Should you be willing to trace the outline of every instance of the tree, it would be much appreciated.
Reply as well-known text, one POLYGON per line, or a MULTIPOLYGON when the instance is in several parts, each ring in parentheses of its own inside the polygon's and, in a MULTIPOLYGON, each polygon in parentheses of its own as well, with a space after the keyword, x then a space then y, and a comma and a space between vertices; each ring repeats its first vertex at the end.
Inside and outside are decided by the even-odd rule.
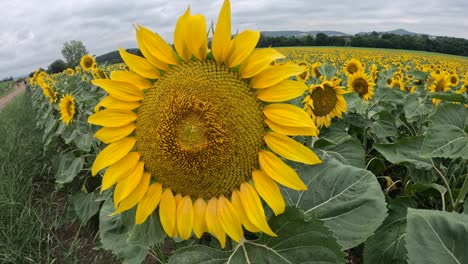
POLYGON ((72 40, 68 42, 65 42, 61 51, 62 54, 66 61, 68 65, 68 67, 74 68, 74 67, 79 65, 81 57, 87 54, 88 54, 88 52, 86 48, 82 42, 77 40, 72 40))
POLYGON ((48 68, 47 72, 50 74, 54 73, 58 73, 62 72, 67 68, 67 64, 62 60, 61 59, 57 59, 48 66, 48 68))

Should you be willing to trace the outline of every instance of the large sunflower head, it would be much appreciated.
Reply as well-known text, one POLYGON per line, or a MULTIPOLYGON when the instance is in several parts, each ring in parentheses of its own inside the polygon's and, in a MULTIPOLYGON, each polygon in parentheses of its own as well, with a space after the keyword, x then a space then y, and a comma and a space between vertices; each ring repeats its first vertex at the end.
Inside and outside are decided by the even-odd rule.
POLYGON ((67 95, 63 95, 60 101, 59 106, 61 116, 61 120, 67 125, 71 122, 75 113, 75 102, 73 96, 70 94, 65 94, 67 95))
POLYGON ((364 72, 360 71, 353 74, 348 77, 348 90, 350 91, 359 93, 362 98, 367 101, 368 100, 373 97, 375 84, 364 72))
POLYGON ((343 70, 347 75, 351 75, 358 72, 363 71, 364 68, 361 62, 357 59, 353 59, 355 58, 348 60, 344 65, 343 70))
POLYGON ((95 63, 95 59, 92 55, 88 54, 87 54, 83 56, 80 61, 80 65, 83 70, 88 70, 92 69, 92 68, 95 63))
POLYGON ((288 79, 304 72, 303 67, 289 64, 271 64, 284 56, 272 48, 254 50, 260 35, 257 31, 246 30, 231 39, 230 2, 224 0, 212 40, 211 53, 208 49, 206 21, 202 15, 191 15, 189 8, 178 20, 174 35, 174 50, 157 34, 142 26, 136 26, 136 38, 143 57, 135 56, 120 48, 120 55, 131 71, 115 70, 110 75, 110 79, 93 80, 95 84, 109 93, 97 106, 107 108, 92 115, 88 121, 93 124, 103 126, 94 136, 109 145, 99 153, 92 167, 93 176, 106 167, 103 177, 102 191, 116 185, 113 195, 116 214, 136 206, 136 224, 142 224, 159 205, 159 214, 162 227, 169 236, 188 239, 193 232, 199 238, 205 231, 213 234, 224 248, 227 234, 237 242, 243 235, 242 226, 253 233, 261 231, 274 236, 266 220, 260 197, 278 214, 284 212, 285 204, 277 183, 296 190, 307 189, 296 172, 277 156, 307 164, 315 164, 321 162, 311 150, 289 137, 296 135, 316 136, 319 132, 314 123, 304 110, 286 103, 279 103, 302 95, 308 87, 302 82, 288 79))
POLYGON ((333 81, 324 80, 320 85, 311 85, 309 89, 309 93, 303 101, 306 112, 311 115, 313 119, 319 128, 323 126, 329 127, 331 124, 331 120, 335 117, 342 118, 342 113, 346 112, 346 102, 343 96, 345 92, 343 87, 339 86, 341 80, 337 79, 333 81))

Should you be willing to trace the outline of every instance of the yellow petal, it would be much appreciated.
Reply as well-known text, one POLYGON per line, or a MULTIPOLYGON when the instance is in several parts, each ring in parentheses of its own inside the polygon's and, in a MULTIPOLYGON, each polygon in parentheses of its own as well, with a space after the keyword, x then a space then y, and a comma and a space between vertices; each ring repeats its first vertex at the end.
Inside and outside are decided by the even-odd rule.
POLYGON ((227 64, 230 68, 240 64, 250 55, 255 48, 259 40, 261 32, 257 31, 246 30, 234 37, 234 39, 232 40, 230 52, 227 58, 227 64))
POLYGON ((116 188, 114 192, 114 205, 119 207, 119 203, 130 195, 138 185, 138 184, 141 180, 143 176, 144 170, 144 162, 140 161, 132 172, 126 177, 121 179, 117 184, 116 188))
POLYGON ((134 72, 128 71, 124 71, 116 70, 111 72, 110 76, 111 80, 119 81, 124 82, 130 83, 142 90, 147 89, 152 87, 152 82, 147 79, 141 76, 134 72))
POLYGON ((182 198, 177 207, 177 222, 178 232, 181 238, 185 240, 189 238, 192 232, 192 230, 194 219, 194 212, 191 197, 187 195, 182 198))
POLYGON ((145 27, 138 25, 137 29, 141 34, 143 43, 150 53, 156 58, 167 64, 174 64, 174 65, 178 64, 178 61, 171 46, 161 37, 156 33, 153 32, 145 27))
POLYGON ((277 65, 267 68, 258 74, 253 77, 251 81, 251 85, 253 88, 260 89, 272 86, 292 76, 296 76, 304 72, 304 68, 298 65, 291 65, 286 64, 282 65, 277 65))
POLYGON ((249 219, 246 214, 245 210, 243 207, 241 200, 240 195, 238 190, 233 190, 231 198, 231 202, 233 206, 238 214, 243 226, 249 231, 255 233, 260 231, 260 229, 255 226, 249 219))
POLYGON ((131 54, 127 52, 122 48, 119 48, 119 52, 121 57, 131 70, 142 76, 146 78, 153 79, 157 79, 160 77, 160 73, 158 69, 153 66, 148 60, 139 56, 131 54))
POLYGON ((115 163, 121 159, 129 153, 134 146, 136 142, 136 138, 126 138, 119 141, 112 143, 102 150, 97 156, 92 166, 92 176, 96 175, 100 170, 111 165, 115 163))
POLYGON ((133 191, 129 194, 127 198, 123 199, 120 203, 115 213, 115 214, 123 212, 135 206, 142 199, 146 192, 148 188, 150 182, 150 178, 151 174, 149 172, 145 172, 142 177, 140 181, 133 191))
POLYGON ((269 126, 269 128, 276 132, 286 135, 295 136, 301 135, 306 136, 317 136, 319 132, 317 128, 315 127, 291 127, 280 125, 267 119, 265 119, 265 123, 269 126))
POLYGON ((276 183, 269 177, 263 172, 258 170, 254 170, 252 174, 252 178, 254 183, 255 188, 258 193, 274 212, 276 216, 283 213, 285 209, 285 202, 281 193, 280 189, 276 183))
POLYGON ((108 189, 121 179, 128 176, 136 167, 140 158, 140 154, 137 152, 130 152, 120 160, 115 163, 108 168, 104 174, 102 182, 101 192, 108 189))
POLYGON ((234 241, 239 242, 243 235, 243 231, 239 217, 235 209, 229 201, 228 199, 221 195, 221 196, 218 200, 217 207, 217 211, 218 219, 221 225, 224 230, 234 241))
POLYGON ((189 27, 190 26, 189 24, 190 8, 187 8, 186 12, 181 16, 179 18, 177 22, 174 34, 174 45, 177 52, 182 58, 182 59, 187 62, 191 59, 192 54, 188 47, 187 39, 189 27))
POLYGON ((173 237, 175 236, 174 231, 175 231, 176 223, 176 201, 172 192, 170 188, 167 188, 163 193, 161 198, 160 207, 160 212, 159 210, 161 224, 168 236, 173 237))
POLYGON ((265 217, 265 213, 259 197, 257 193, 253 187, 245 182, 241 184, 240 192, 240 196, 243 208, 244 208, 247 216, 252 223, 259 229, 263 232, 271 236, 277 236, 271 229, 268 224, 265 217))
POLYGON ((126 82, 117 81, 106 79, 96 79, 91 81, 93 84, 102 88, 109 94, 115 98, 124 101, 141 101, 144 97, 144 93, 134 85, 126 82))
POLYGON ((98 111, 100 107, 104 107, 107 109, 115 109, 128 110, 132 110, 138 108, 141 104, 140 102, 136 101, 124 101, 117 99, 113 96, 109 95, 99 102, 96 106, 94 110, 96 112, 98 111))
POLYGON ((133 122, 129 124, 121 127, 104 127, 98 130, 94 135, 94 137, 98 139, 107 144, 120 140, 126 137, 132 133, 135 130, 136 126, 133 122))
POLYGON ((303 82, 288 80, 284 80, 273 86, 263 89, 259 89, 256 93, 258 98, 263 101, 268 102, 280 102, 290 100, 294 98, 298 97, 304 94, 307 89, 307 85, 303 82))
POLYGON ((137 119, 137 114, 132 111, 128 110, 108 109, 96 113, 92 115, 87 119, 90 124, 98 125, 106 127, 119 127, 127 125, 131 123, 137 119))
POLYGON ((248 78, 252 77, 256 75, 268 67, 269 67, 270 63, 278 59, 286 58, 285 56, 272 48, 266 48, 260 49, 254 51, 245 61, 241 63, 240 68, 241 78, 248 78))
POLYGON ((194 15, 189 17, 189 28, 190 38, 186 40, 191 41, 188 43, 188 47, 192 54, 198 59, 202 61, 205 61, 207 55, 208 49, 207 38, 206 21, 204 15, 194 15))
POLYGON ((206 210, 205 219, 207 226, 208 231, 216 237, 219 241, 223 249, 225 247, 226 239, 226 235, 220 223, 219 224, 217 209, 217 199, 218 198, 212 197, 208 203, 206 210))
POLYGON ((194 206, 194 213, 193 218, 194 216, 193 226, 193 230, 198 239, 199 238, 200 238, 207 229, 205 217, 206 209, 207 205, 203 198, 199 198, 195 201, 194 206))
POLYGON ((317 155, 310 149, 285 135, 275 132, 270 132, 265 135, 264 139, 268 147, 276 153, 287 159, 311 165, 321 163, 321 161, 317 155))
POLYGON ((144 223, 149 216, 156 208, 159 203, 160 200, 162 195, 162 185, 159 183, 155 183, 151 185, 150 185, 147 190, 145 195, 144 196, 139 202, 137 207, 135 224, 140 224, 144 223))
POLYGON ((292 189, 299 190, 306 190, 307 186, 301 180, 295 170, 290 167, 274 154, 272 152, 261 150, 259 153, 259 162, 261 170, 265 172, 269 176, 276 181, 281 184, 292 189))
POLYGON ((225 0, 219 14, 214 34, 212 40, 212 52, 216 62, 220 63, 225 62, 226 58, 229 53, 231 45, 231 15, 230 4, 229 0, 225 0))
POLYGON ((263 108, 263 112, 268 119, 276 123, 284 126, 303 127, 316 127, 309 115, 302 109, 296 106, 289 104, 281 104, 271 104, 263 108))
POLYGON ((136 36, 138 45, 140 50, 144 57, 148 60, 150 64, 157 68, 165 71, 169 70, 169 65, 166 63, 153 56, 151 52, 148 49, 143 41, 142 31, 137 29, 136 32, 136 36))

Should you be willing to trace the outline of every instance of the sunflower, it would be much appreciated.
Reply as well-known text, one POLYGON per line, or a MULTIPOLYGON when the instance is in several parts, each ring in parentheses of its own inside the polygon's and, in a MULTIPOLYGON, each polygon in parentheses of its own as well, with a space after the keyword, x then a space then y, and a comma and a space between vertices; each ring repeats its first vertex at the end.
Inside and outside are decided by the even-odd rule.
POLYGON ((82 71, 80 67, 78 66, 75 67, 75 72, 78 74, 82 74, 82 71))
POLYGON ((97 68, 92 70, 92 74, 95 80, 96 79, 106 79, 108 78, 106 72, 103 70, 99 68, 97 68))
POLYGON ((303 101, 306 112, 311 115, 317 126, 319 128, 323 126, 329 127, 331 124, 331 120, 335 117, 342 118, 342 113, 346 112, 347 105, 343 95, 345 93, 343 87, 339 86, 341 80, 338 79, 334 81, 330 81, 324 80, 320 85, 311 85, 309 89, 309 93, 303 101))
POLYGON ((66 75, 70 77, 74 75, 74 70, 70 68, 67 68, 65 71, 66 75))
POLYGON ((302 81, 306 81, 308 80, 310 76, 309 73, 310 69, 310 65, 306 62, 304 61, 302 61, 298 63, 298 65, 303 67, 304 69, 304 71, 296 77, 298 78, 298 79, 302 81))
POLYGON ((57 101, 57 92, 54 91, 48 84, 44 84, 44 85, 40 87, 42 87, 43 93, 45 96, 49 98, 50 103, 53 103, 57 101))
POLYGON ((457 74, 455 73, 453 73, 449 75, 450 86, 452 87, 456 87, 458 86, 460 81, 459 82, 459 78, 457 74))
POLYGON ((404 91, 405 89, 405 85, 401 79, 399 78, 396 78, 392 79, 392 80, 390 84, 390 88, 396 88, 404 91))
POLYGON ((368 100, 373 97, 375 83, 371 81, 370 77, 365 74, 364 72, 360 71, 357 72, 349 76, 348 81, 348 90, 350 91, 359 93, 362 98, 367 101, 368 100))
POLYGON ((310 165, 322 162, 311 150, 289 137, 295 135, 317 136, 318 130, 313 121, 303 109, 286 103, 263 103, 279 102, 302 95, 306 88, 305 83, 288 79, 303 73, 303 67, 287 64, 270 66, 270 63, 285 56, 271 48, 254 50, 260 36, 260 32, 247 30, 231 39, 231 21, 230 2, 225 0, 221 9, 209 53, 205 18, 201 15, 191 15, 189 8, 178 20, 174 35, 175 52, 159 35, 140 25, 136 26, 136 39, 144 58, 131 54, 120 48, 120 56, 132 71, 113 70, 109 79, 93 80, 93 84, 101 87, 110 94, 98 104, 106 109, 89 116, 88 123, 103 126, 94 136, 109 145, 99 153, 92 167, 92 176, 107 167, 103 176, 102 191, 115 185, 113 200, 117 214, 136 206, 135 224, 141 224, 159 207, 160 224, 169 236, 188 239, 193 232, 199 238, 205 231, 213 234, 224 248, 227 234, 238 243, 243 235, 242 225, 251 232, 263 232, 271 236, 276 236, 268 225, 260 197, 270 206, 275 214, 281 214, 285 209, 285 203, 277 183, 296 190, 303 190, 307 188, 294 170, 277 156, 310 165))
POLYGON ((318 69, 321 65, 320 62, 317 62, 311 65, 311 70, 312 76, 316 78, 320 78, 322 76, 318 69))
POLYGON ((80 61, 81 68, 84 70, 90 70, 95 64, 95 59, 92 55, 88 54, 82 57, 80 61))
POLYGON ((61 119, 67 126, 71 121, 75 113, 75 102, 73 96, 70 94, 65 94, 67 95, 63 95, 60 101, 59 105, 61 117, 61 119))
MULTIPOLYGON (((450 89, 450 81, 448 73, 442 72, 438 74, 437 75, 437 71, 431 74, 430 78, 431 80, 429 88, 430 92, 442 92, 449 91, 450 89)), ((435 106, 438 106, 441 100, 433 98, 432 101, 435 106)))
POLYGON ((364 68, 362 64, 359 60, 355 59, 351 59, 347 61, 346 62, 344 65, 343 70, 347 75, 351 75, 361 71, 363 71, 364 68))

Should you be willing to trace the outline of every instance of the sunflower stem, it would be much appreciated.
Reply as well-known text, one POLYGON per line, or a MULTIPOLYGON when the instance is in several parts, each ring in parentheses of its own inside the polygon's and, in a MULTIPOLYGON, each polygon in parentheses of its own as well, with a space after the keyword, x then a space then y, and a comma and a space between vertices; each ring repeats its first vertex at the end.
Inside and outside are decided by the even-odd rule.
MULTIPOLYGON (((433 168, 437 173, 440 177, 444 183, 445 187, 446 187, 448 192, 451 205, 453 209, 455 208, 455 204, 450 186, 446 178, 443 174, 435 165, 433 159, 431 159, 431 161, 433 168)), ((442 197, 443 202, 442 207, 442 208, 445 212, 445 204, 444 197, 442 197)))

